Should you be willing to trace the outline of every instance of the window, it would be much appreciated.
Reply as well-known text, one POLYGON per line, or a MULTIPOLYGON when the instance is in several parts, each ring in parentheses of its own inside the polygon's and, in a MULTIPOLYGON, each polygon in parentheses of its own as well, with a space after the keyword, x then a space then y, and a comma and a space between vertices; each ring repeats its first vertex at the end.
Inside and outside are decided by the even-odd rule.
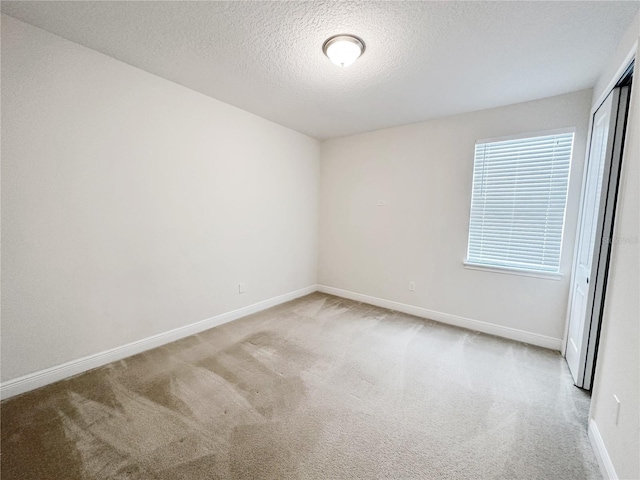
POLYGON ((468 249, 466 264, 538 272, 558 273, 559 269, 570 164, 574 133, 564 133, 475 144, 475 152, 468 249))

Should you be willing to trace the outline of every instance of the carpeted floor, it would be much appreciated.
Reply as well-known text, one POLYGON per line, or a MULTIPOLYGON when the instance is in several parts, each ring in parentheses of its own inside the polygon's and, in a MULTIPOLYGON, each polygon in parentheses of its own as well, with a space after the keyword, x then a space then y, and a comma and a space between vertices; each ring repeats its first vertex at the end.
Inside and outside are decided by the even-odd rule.
POLYGON ((593 479, 601 478, 586 433, 589 396, 573 386, 566 364, 558 353, 432 322, 396 312, 317 293, 1 403, 2 480, 17 479, 285 479, 593 479))

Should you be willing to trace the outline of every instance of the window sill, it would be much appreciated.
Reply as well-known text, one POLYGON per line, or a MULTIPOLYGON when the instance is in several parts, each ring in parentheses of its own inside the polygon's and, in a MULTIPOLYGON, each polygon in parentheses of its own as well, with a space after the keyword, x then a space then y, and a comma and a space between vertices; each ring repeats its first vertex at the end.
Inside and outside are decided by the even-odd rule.
POLYGON ((464 268, 472 270, 486 271, 495 273, 515 275, 559 281, 563 278, 562 273, 540 272, 526 270, 513 268, 494 266, 483 265, 471 263, 463 261, 464 268))

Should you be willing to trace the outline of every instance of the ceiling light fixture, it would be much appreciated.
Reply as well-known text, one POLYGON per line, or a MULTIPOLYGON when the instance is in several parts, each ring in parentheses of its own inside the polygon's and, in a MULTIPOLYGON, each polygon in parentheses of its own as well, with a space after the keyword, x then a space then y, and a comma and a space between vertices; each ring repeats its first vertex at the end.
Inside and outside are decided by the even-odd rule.
POLYGON ((337 66, 346 67, 355 62, 365 51, 365 45, 361 38, 348 34, 340 34, 328 38, 324 43, 322 49, 325 55, 337 66))

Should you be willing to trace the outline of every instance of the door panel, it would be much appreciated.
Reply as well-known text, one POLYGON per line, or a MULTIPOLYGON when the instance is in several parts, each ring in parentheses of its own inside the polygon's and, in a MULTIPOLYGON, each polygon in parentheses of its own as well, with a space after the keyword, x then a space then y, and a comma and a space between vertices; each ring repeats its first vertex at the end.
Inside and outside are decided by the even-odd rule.
POLYGON ((615 89, 607 98, 594 115, 591 142, 584 188, 583 193, 580 228, 577 240, 577 253, 572 286, 573 293, 569 318, 569 329, 566 352, 566 358, 576 385, 583 387, 587 346, 591 313, 588 307, 589 291, 589 283, 592 272, 593 261, 599 211, 607 153, 607 147, 612 141, 612 136, 615 130, 615 114, 614 105, 617 105, 618 93, 615 89))
MULTIPOLYGON (((582 322, 572 322, 570 325, 571 330, 569 336, 569 344, 567 350, 567 357, 568 359, 570 354, 572 357, 579 355, 579 350, 578 346, 575 342, 581 335, 580 327, 582 326, 582 322)), ((579 285, 576 285, 575 291, 574 291, 571 310, 575 315, 576 318, 581 318, 584 314, 584 307, 586 300, 585 292, 581 289, 579 285)))
POLYGON ((597 241, 594 247, 594 252, 590 286, 590 295, 587 305, 591 307, 591 319, 587 344, 584 374, 582 388, 591 389, 593 378, 605 298, 609 264, 614 230, 615 215, 624 143, 629 105, 630 85, 617 88, 618 96, 617 115, 612 145, 608 145, 607 161, 605 165, 602 194, 600 200, 600 205, 596 236, 597 241))
POLYGON ((572 280, 568 335, 565 355, 576 386, 590 390, 594 369, 605 293, 617 194, 625 131, 630 87, 626 85, 615 88, 595 113, 592 125, 592 135, 582 199, 580 228, 576 243, 577 253, 575 259, 572 280))

